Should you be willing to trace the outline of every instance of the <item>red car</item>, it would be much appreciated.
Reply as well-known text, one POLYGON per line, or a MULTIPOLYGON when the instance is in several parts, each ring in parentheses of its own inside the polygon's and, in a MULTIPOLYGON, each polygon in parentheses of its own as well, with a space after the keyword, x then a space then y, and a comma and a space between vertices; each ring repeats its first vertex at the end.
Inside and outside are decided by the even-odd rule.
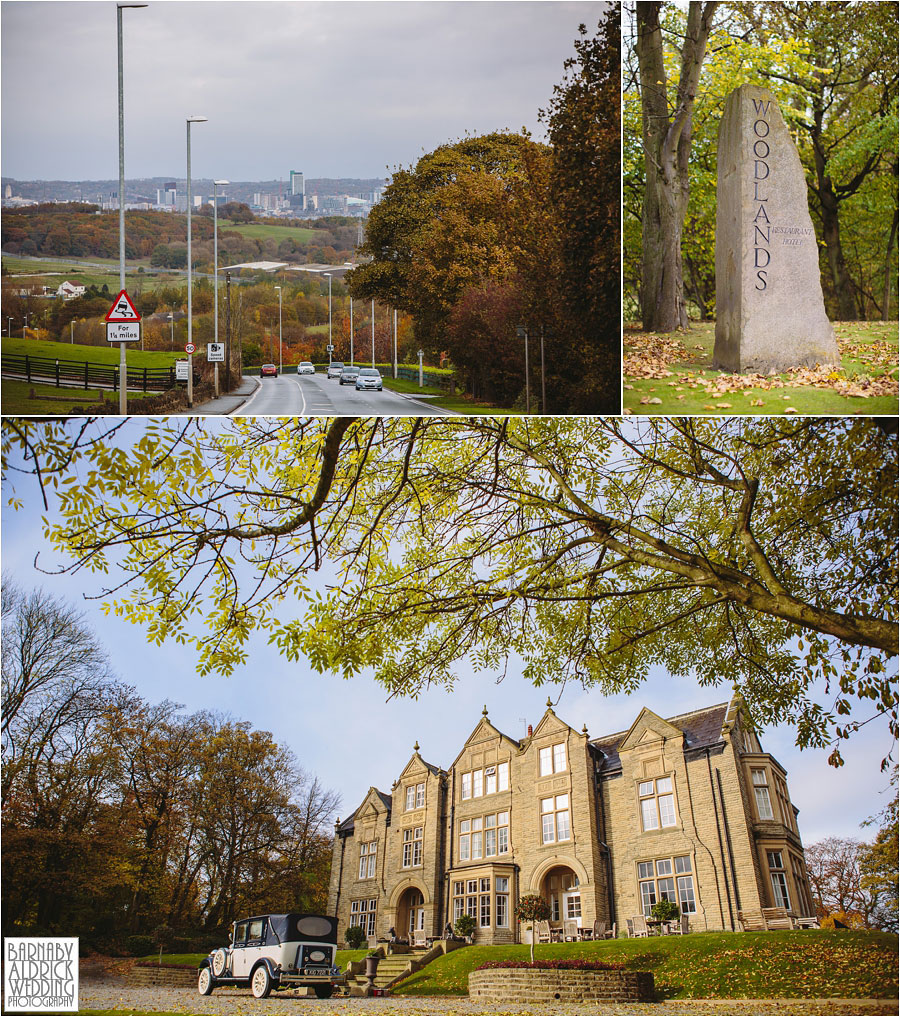
POLYGON ((276 377, 278 372, 276 365, 269 363, 261 365, 260 374, 261 377, 269 376, 276 377))

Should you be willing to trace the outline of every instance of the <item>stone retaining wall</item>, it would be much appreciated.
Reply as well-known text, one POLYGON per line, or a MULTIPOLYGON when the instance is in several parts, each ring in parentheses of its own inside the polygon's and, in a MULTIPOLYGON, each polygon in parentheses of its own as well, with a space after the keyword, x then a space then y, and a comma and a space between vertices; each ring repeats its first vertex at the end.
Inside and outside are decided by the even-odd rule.
POLYGON ((135 986, 162 986, 173 987, 196 986, 197 978, 197 968, 172 965, 147 965, 135 964, 128 976, 129 983, 135 986))
POLYGON ((651 1002, 655 1000, 653 974, 648 972, 507 968, 478 970, 469 973, 468 983, 470 999, 496 1002, 551 1003, 574 1003, 599 1001, 628 1002, 651 1002))

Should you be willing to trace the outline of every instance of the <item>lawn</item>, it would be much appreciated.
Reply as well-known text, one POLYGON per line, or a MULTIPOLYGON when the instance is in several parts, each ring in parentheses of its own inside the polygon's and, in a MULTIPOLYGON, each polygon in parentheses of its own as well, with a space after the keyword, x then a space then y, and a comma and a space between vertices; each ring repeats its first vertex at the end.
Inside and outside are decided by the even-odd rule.
MULTIPOLYGON (((71 414, 74 407, 84 408, 98 404, 102 400, 113 403, 118 408, 118 393, 108 390, 57 387, 50 385, 43 385, 8 379, 3 379, 0 385, 0 397, 5 415, 51 415, 55 416, 71 414), (36 398, 29 398, 33 391, 36 398)), ((128 396, 129 403, 133 403, 134 399, 146 397, 144 393, 129 391, 128 396)))
POLYGON ((623 338, 624 372, 623 408, 626 413, 645 414, 878 414, 889 415, 898 413, 898 322, 835 322, 835 331, 842 354, 841 370, 805 369, 769 377, 733 375, 711 368, 715 334, 714 322, 693 323, 689 331, 667 334, 643 333, 636 324, 626 325, 623 338))
MULTIPOLYGON (((897 937, 886 933, 818 930, 814 931, 747 933, 698 933, 682 936, 535 946, 535 959, 572 958, 624 962, 629 969, 651 971, 654 977, 657 993, 663 998, 896 998, 898 992, 897 971, 897 937)), ((529 946, 474 946, 448 953, 395 987, 395 994, 415 996, 466 995, 468 972, 486 961, 529 960, 529 946)))
MULTIPOLYGON (((119 364, 120 353, 118 345, 92 346, 42 340, 11 338, 4 337, 0 346, 3 354, 40 357, 115 366, 119 364)), ((135 348, 126 348, 126 358, 128 366, 134 368, 168 368, 175 360, 184 358, 183 352, 155 351, 141 351, 138 344, 134 344, 135 348)))
MULTIPOLYGON (((16 276, 23 276, 21 283, 45 285, 55 288, 65 279, 87 286, 96 286, 99 290, 105 283, 110 291, 110 301, 119 290, 118 260, 87 256, 83 261, 76 258, 45 260, 3 254, 2 261, 4 267, 12 276, 3 276, 6 282, 16 276), (109 264, 109 272, 93 266, 109 264)), ((138 274, 138 267, 149 268, 149 259, 126 261, 126 289, 132 294, 137 291, 138 281, 144 289, 149 291, 175 281, 181 281, 186 271, 147 272, 138 274)))

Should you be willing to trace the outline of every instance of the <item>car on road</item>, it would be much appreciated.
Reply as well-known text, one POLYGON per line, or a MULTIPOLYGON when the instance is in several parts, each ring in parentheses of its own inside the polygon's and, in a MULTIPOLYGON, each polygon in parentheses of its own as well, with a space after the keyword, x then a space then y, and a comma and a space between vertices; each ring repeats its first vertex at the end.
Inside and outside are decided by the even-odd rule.
POLYGON ((278 373, 277 366, 271 363, 261 364, 260 373, 261 377, 271 376, 276 377, 278 373))
POLYGON ((201 995, 210 995, 215 988, 222 986, 250 987, 254 997, 260 999, 281 988, 311 987, 318 998, 329 999, 342 976, 335 964, 337 945, 337 918, 307 913, 287 913, 255 916, 233 923, 230 945, 213 950, 198 966, 198 990, 201 995))
POLYGON ((330 379, 335 377, 339 378, 345 366, 343 362, 332 361, 329 365, 327 373, 327 377, 330 379))
POLYGON ((340 375, 339 380, 340 385, 349 384, 354 384, 360 372, 359 368, 355 366, 345 366, 340 375))
POLYGON ((380 372, 374 368, 362 368, 356 378, 355 385, 356 390, 372 390, 383 391, 383 381, 380 372))
POLYGON ((315 374, 315 366, 310 362, 306 361, 298 364, 297 371, 298 374, 315 374))

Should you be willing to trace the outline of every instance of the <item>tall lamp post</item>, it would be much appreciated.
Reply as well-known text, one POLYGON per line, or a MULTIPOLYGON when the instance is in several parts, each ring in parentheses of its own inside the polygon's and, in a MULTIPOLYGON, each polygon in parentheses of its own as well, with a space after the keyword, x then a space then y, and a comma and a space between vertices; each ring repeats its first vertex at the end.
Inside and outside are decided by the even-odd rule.
POLYGON ((530 414, 530 387, 528 345, 528 329, 524 326, 517 326, 517 337, 525 339, 525 372, 526 394, 526 414, 530 414))
POLYGON ((283 343, 282 320, 282 286, 279 285, 274 287, 279 293, 279 378, 283 372, 283 343))
POLYGON ((352 367, 354 363, 354 343, 353 320, 353 299, 350 295, 350 363, 352 367))
MULTIPOLYGON (((217 210, 218 206, 217 195, 217 187, 229 184, 228 180, 214 180, 214 298, 214 342, 218 344, 218 271, 217 248, 217 210)), ((219 393, 218 374, 218 360, 214 366, 214 383, 215 395, 217 398, 219 393)))
MULTIPOLYGON (((191 208, 192 204, 191 185, 191 123, 207 122, 208 118, 201 116, 186 117, 186 137, 187 167, 186 185, 187 207, 187 345, 192 346, 192 268, 191 245, 191 208)), ((193 408, 193 386, 192 353, 188 353, 188 368, 187 391, 188 407, 193 408)))
POLYGON ((330 273, 324 273, 324 276, 328 279, 329 291, 329 338, 328 343, 329 369, 332 361, 333 344, 332 343, 332 284, 331 280, 332 278, 330 273))
POLYGON ((375 304, 373 299, 371 303, 371 345, 372 367, 374 370, 375 366, 375 304))
MULTIPOLYGON (((142 3, 117 3, 117 54, 118 76, 118 137, 119 159, 119 264, 120 290, 125 290, 125 243, 124 220, 125 188, 124 145, 123 57, 122 9, 127 8, 143 8, 149 5, 142 3)), ((123 415, 127 414, 127 377, 126 346, 125 342, 119 342, 120 354, 119 413, 123 415)))

